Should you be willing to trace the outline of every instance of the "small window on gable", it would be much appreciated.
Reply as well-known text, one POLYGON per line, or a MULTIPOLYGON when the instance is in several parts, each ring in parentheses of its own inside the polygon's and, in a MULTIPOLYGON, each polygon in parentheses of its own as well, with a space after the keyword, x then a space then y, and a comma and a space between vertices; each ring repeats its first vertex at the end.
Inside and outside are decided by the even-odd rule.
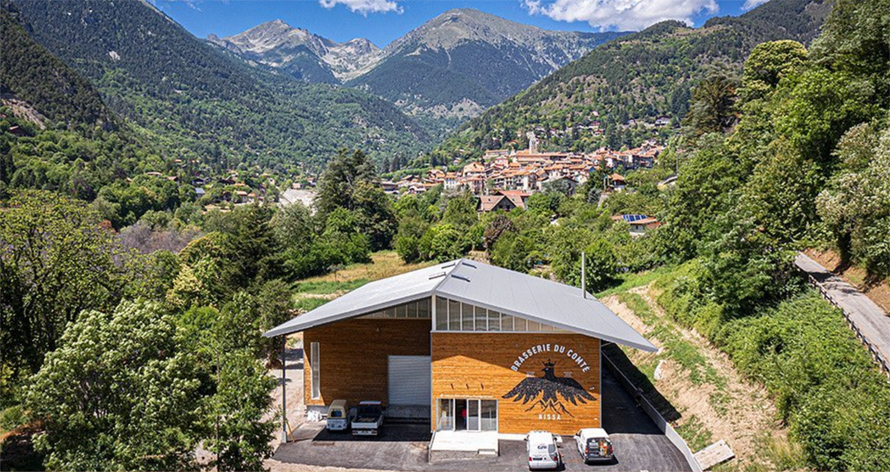
POLYGON ((487 309, 476 306, 474 307, 475 317, 475 331, 489 331, 488 322, 487 309))
POLYGON ((492 310, 488 310, 488 331, 501 331, 501 314, 492 310))
POLYGON ((461 331, 474 331, 474 306, 463 303, 461 305, 462 324, 461 331))
POLYGON ((461 331, 461 318, 460 303, 458 302, 449 300, 448 303, 449 325, 449 330, 454 331, 461 331))

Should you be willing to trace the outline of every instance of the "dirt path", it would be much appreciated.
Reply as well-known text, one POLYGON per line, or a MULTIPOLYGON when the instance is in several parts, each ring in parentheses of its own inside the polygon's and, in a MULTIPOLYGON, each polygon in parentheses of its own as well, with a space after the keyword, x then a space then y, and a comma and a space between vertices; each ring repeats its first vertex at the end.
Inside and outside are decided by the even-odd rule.
POLYGON ((696 442, 711 443, 724 439, 736 454, 736 460, 722 467, 744 469, 756 464, 768 470, 776 468, 761 448, 788 448, 787 433, 779 421, 777 411, 764 388, 746 380, 736 370, 726 355, 693 330, 686 329, 669 319, 655 301, 651 288, 647 286, 633 289, 629 292, 638 294, 647 304, 660 323, 668 323, 671 330, 680 336, 687 346, 693 346, 703 358, 709 374, 704 381, 693 382, 691 375, 676 358, 677 353, 670 352, 661 340, 653 335, 653 327, 648 325, 614 294, 601 301, 663 351, 655 354, 629 349, 625 351, 636 365, 658 363, 656 374, 650 376, 655 387, 674 407, 681 415, 674 425, 691 445, 696 442))

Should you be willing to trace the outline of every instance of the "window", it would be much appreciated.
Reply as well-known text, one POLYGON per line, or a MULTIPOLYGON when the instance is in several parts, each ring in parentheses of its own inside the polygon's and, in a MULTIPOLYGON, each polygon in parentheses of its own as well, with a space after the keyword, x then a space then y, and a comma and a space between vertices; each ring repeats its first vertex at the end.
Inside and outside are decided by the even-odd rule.
POLYGON ((488 331, 487 314, 487 309, 479 307, 474 307, 475 315, 475 331, 488 331))
POLYGON ((481 431, 498 431, 497 412, 497 408, 498 404, 496 400, 481 400, 481 409, 480 413, 481 419, 481 431))
MULTIPOLYGON (((426 298, 421 300, 387 308, 362 316, 363 319, 398 319, 415 318, 430 319, 430 299, 426 298)), ((447 301, 443 300, 442 301, 447 303, 447 301)))
POLYGON ((320 344, 317 342, 311 342, 310 347, 310 357, 311 379, 311 399, 318 399, 321 397, 320 392, 320 344))
POLYGON ((509 332, 514 330, 514 319, 511 315, 501 314, 501 330, 509 332))
POLYGON ((472 431, 479 431, 479 400, 467 400, 467 416, 466 420, 467 422, 466 426, 467 430, 472 431))
POLYGON ((497 312, 488 310, 488 331, 501 331, 501 314, 497 312))
POLYGON ((448 331, 448 319, 447 300, 440 298, 436 298, 436 331, 448 331))
POLYGON ((461 331, 461 326, 460 303, 455 301, 450 301, 449 299, 448 303, 449 325, 449 331, 461 331))
POLYGON ((462 322, 461 331, 474 331, 474 319, 473 306, 463 303, 461 305, 461 312, 462 322))
POLYGON ((439 399, 437 404, 439 413, 436 430, 454 430, 455 414, 454 399, 439 399))
MULTIPOLYGON (((469 332, 475 331, 482 332, 531 332, 554 333, 566 333, 570 331, 539 322, 509 315, 469 304, 436 296, 436 316, 435 331, 444 331, 469 332)), ((421 304, 416 307, 420 317, 424 317, 424 308, 421 304)))
POLYGON ((423 319, 430 319, 430 313, 431 299, 427 298, 417 302, 417 317, 423 319))
POLYGON ((437 399, 437 414, 436 431, 498 431, 498 400, 472 399, 437 399))

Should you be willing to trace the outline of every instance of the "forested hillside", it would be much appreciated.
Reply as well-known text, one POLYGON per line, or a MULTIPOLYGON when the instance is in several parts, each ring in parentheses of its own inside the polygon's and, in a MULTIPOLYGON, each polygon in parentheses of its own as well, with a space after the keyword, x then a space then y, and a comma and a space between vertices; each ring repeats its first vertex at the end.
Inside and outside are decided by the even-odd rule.
POLYGON ((0 76, 0 99, 10 102, 16 98, 26 103, 50 120, 74 126, 82 124, 110 130, 114 125, 112 117, 99 95, 85 78, 67 67, 60 60, 34 41, 17 21, 11 12, 0 7, 0 29, 3 33, 4 46, 0 52, 0 62, 3 66, 3 72, 0 76))
POLYGON ((133 131, 129 125, 108 108, 87 80, 33 40, 6 9, 0 9, 0 20, 5 35, 15 47, 3 48, 4 74, 0 78, 4 92, 3 103, 0 107, 0 201, 13 192, 25 189, 45 189, 94 203, 108 220, 119 226, 134 222, 148 210, 172 210, 184 201, 192 198, 191 191, 163 178, 145 178, 145 172, 171 172, 175 167, 172 159, 164 159, 159 146, 149 137, 133 131))
POLYGON ((359 146, 371 153, 412 154, 429 146, 429 138, 417 124, 389 103, 359 91, 305 83, 256 69, 195 38, 180 26, 148 4, 137 0, 125 0, 116 2, 63 0, 49 2, 37 0, 14 0, 13 4, 21 11, 21 18, 37 41, 92 81, 112 109, 152 135, 170 156, 210 163, 219 168, 235 165, 240 162, 268 165, 292 165, 299 161, 319 166, 342 146, 359 146))
POLYGON ((553 143, 554 147, 587 150, 605 143, 617 148, 623 145, 636 145, 640 139, 654 133, 640 125, 665 117, 673 121, 673 127, 685 115, 691 95, 690 90, 707 71, 720 68, 730 74, 737 74, 751 49, 763 41, 791 39, 807 43, 815 37, 831 4, 831 0, 772 0, 739 17, 713 18, 700 28, 693 29, 679 22, 670 21, 657 24, 643 31, 611 41, 467 123, 439 148, 447 152, 500 148, 535 128, 562 130, 578 125, 598 124, 604 131, 605 140, 597 135, 568 136, 553 143))

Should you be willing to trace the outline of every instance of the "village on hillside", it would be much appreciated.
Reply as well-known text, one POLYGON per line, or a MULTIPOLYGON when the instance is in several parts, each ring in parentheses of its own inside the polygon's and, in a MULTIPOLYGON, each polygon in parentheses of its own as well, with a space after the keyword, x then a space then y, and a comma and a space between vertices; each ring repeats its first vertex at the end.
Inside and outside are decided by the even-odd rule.
MULTIPOLYGON (((451 167, 436 167, 416 173, 409 173, 396 180, 384 180, 379 183, 385 192, 396 197, 421 194, 437 186, 450 193, 468 191, 477 197, 479 212, 509 211, 515 208, 525 209, 525 202, 531 194, 539 191, 558 190, 570 196, 595 173, 603 177, 602 188, 605 192, 625 190, 625 178, 622 173, 631 170, 652 168, 665 147, 654 140, 647 140, 637 147, 624 150, 615 150, 603 147, 591 152, 546 152, 539 149, 540 141, 531 130, 527 135, 529 146, 525 149, 498 149, 485 151, 479 159, 463 163, 457 157, 451 167)), ((317 176, 297 176, 278 185, 274 176, 268 173, 247 174, 231 169, 225 175, 216 179, 207 177, 199 170, 190 176, 165 175, 159 172, 146 172, 145 176, 164 178, 180 185, 184 179, 194 187, 195 197, 205 210, 216 209, 226 210, 226 205, 242 205, 266 201, 278 202, 281 207, 299 202, 309 207, 313 202, 317 176)), ((179 168, 185 167, 181 160, 176 160, 179 168)))
POLYGON ((539 143, 534 133, 528 132, 529 148, 520 151, 503 149, 487 150, 480 160, 467 163, 458 171, 448 171, 437 168, 429 169, 424 176, 408 174, 397 181, 380 182, 387 193, 401 195, 422 193, 439 184, 447 191, 469 191, 480 198, 480 211, 508 210, 518 207, 524 207, 523 199, 532 193, 561 186, 568 194, 572 194, 578 186, 587 182, 592 172, 596 171, 610 174, 603 182, 604 190, 624 190, 625 178, 616 171, 620 169, 631 170, 653 167, 656 159, 664 147, 653 141, 648 141, 636 148, 620 151, 604 148, 588 153, 541 152, 538 148, 539 143))

